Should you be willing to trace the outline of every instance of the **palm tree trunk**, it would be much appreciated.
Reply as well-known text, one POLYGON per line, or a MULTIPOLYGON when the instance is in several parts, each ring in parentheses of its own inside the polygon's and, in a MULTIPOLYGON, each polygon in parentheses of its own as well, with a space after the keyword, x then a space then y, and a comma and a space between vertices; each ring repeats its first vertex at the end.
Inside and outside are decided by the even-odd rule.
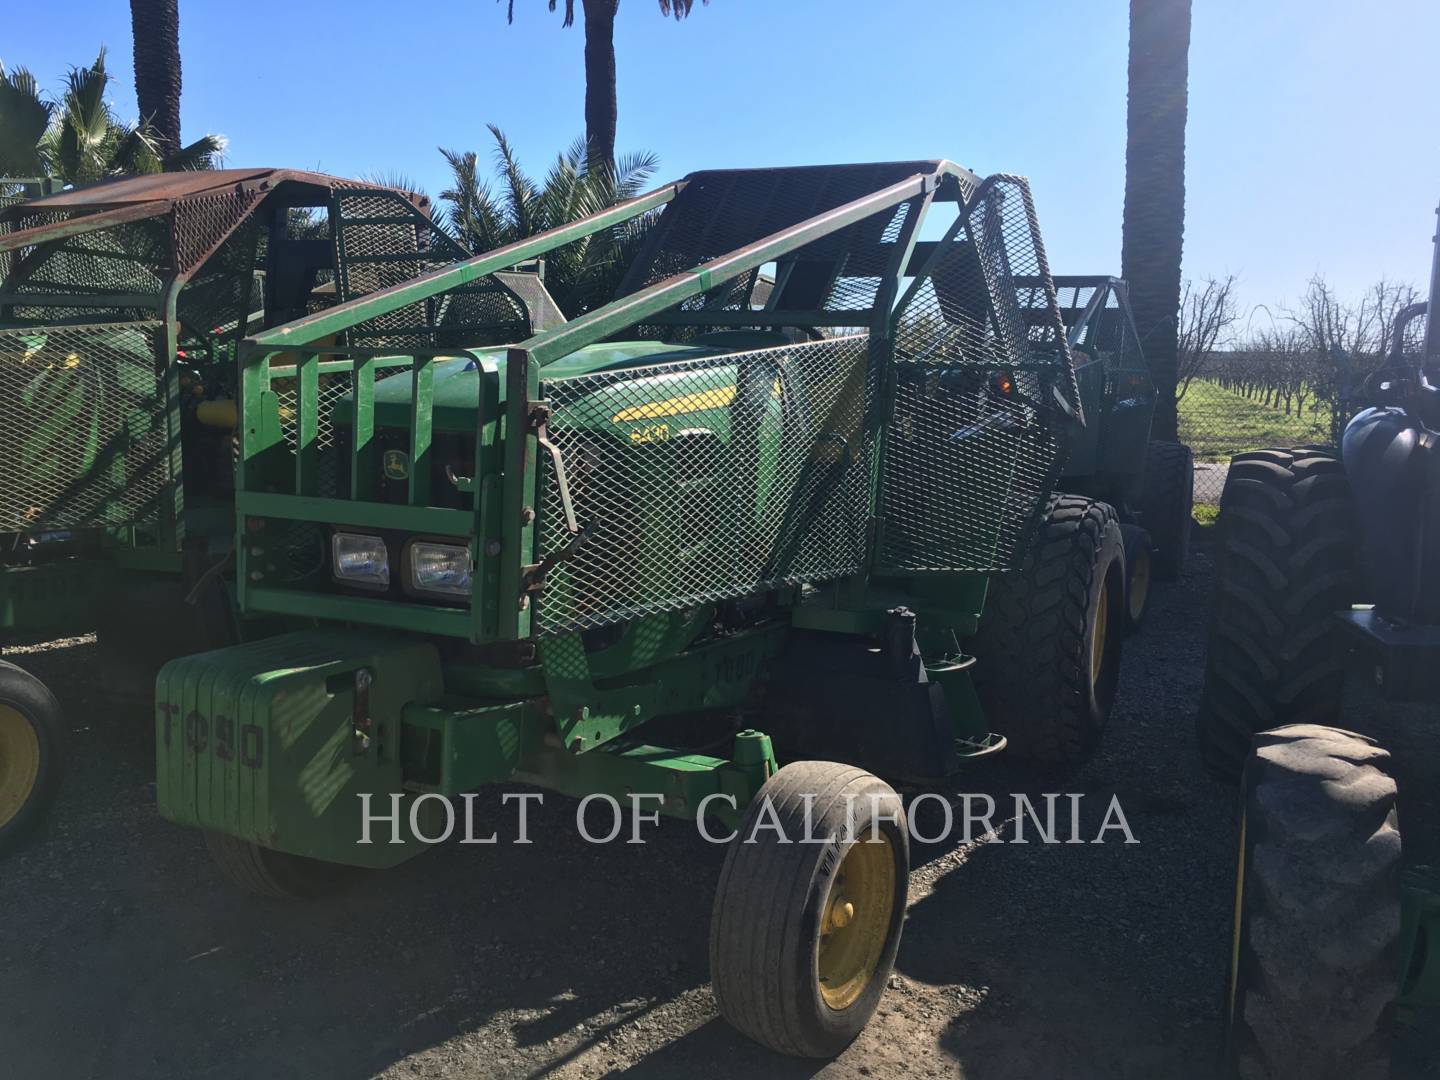
POLYGON ((583 0, 585 39, 584 57, 586 80, 585 111, 587 154, 589 163, 601 163, 613 173, 615 157, 617 115, 616 64, 614 45, 614 21, 620 0, 583 0))
POLYGON ((1126 170, 1122 240, 1122 274, 1129 284, 1132 311, 1157 392, 1157 405, 1152 432, 1156 439, 1177 438, 1176 387, 1185 190, 1184 176, 1191 0, 1130 0, 1126 170))
POLYGON ((158 141, 162 157, 175 152, 180 146, 181 67, 178 34, 178 0, 130 0, 136 92, 141 119, 150 122, 158 141))

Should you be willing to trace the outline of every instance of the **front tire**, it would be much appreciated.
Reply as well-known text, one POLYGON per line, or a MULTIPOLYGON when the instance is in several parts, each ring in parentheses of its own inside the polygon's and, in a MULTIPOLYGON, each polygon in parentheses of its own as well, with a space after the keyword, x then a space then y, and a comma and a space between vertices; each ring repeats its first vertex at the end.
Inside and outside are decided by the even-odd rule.
POLYGON ((1333 614, 1352 602, 1356 589, 1354 504, 1341 462, 1333 450, 1307 447, 1290 450, 1261 450, 1234 456, 1227 476, 1217 526, 1216 594, 1209 627, 1204 683, 1196 728, 1203 761, 1213 776, 1233 783, 1248 757, 1253 733, 1293 723, 1332 724, 1338 717, 1343 674, 1341 630, 1333 614))
POLYGON ((1049 771, 1063 771, 1079 765, 1097 749, 1115 695, 1125 626, 1126 585, 1123 538, 1114 509, 1108 504, 1080 496, 1054 495, 1018 570, 991 577, 985 608, 971 650, 976 657, 976 686, 990 726, 1008 739, 1009 752, 1049 771))
POLYGON ((861 769, 821 760, 788 764, 767 781, 749 807, 726 856, 714 903, 710 940, 711 983, 722 1016, 748 1037, 778 1052, 798 1057, 831 1058, 851 1043, 872 1016, 887 985, 900 937, 908 893, 908 833, 901 799, 887 784, 861 769), (804 842, 807 834, 824 842, 804 842))
POLYGON ((1396 818, 1396 785, 1388 773, 1389 754, 1369 740, 1343 730, 1312 725, 1293 725, 1260 734, 1246 766, 1227 1025, 1227 1057, 1239 1077, 1252 1080, 1380 1080, 1389 1075, 1391 1026, 1400 973, 1401 841, 1396 818))
POLYGON ((0 660, 0 853, 15 848, 36 825, 56 797, 63 767, 65 725, 62 711, 52 692, 37 678, 15 665, 0 660))
POLYGON ((308 900, 331 895, 344 889, 360 871, 354 868, 281 852, 217 832, 207 831, 204 836, 207 849, 214 863, 230 883, 250 893, 275 899, 308 900))

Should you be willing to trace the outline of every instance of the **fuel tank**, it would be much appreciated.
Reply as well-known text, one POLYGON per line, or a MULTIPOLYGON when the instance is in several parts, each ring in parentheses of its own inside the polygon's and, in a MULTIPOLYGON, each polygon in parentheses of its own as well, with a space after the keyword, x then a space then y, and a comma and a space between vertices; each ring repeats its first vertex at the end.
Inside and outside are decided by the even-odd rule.
POLYGON ((1440 623, 1440 444, 1440 438, 1402 407, 1388 406, 1365 409, 1348 424, 1342 442, 1342 456, 1357 508, 1359 531, 1359 566, 1366 599, 1387 617, 1426 623, 1440 623))

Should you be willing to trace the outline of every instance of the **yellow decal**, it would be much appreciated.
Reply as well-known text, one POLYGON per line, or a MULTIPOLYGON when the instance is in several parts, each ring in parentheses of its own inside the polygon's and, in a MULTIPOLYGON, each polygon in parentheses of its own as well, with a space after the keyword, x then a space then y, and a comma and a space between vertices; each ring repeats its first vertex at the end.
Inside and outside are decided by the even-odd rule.
POLYGON ((612 417, 612 423, 619 423, 660 418, 712 409, 718 409, 728 407, 735 397, 736 389, 733 385, 666 399, 622 409, 612 417))

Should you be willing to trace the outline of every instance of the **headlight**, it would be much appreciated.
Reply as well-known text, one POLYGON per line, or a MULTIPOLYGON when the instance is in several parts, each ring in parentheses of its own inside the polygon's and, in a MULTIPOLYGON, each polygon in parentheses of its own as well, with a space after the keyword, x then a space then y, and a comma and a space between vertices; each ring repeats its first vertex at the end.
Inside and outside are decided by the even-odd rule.
POLYGON ((336 580, 349 584, 375 589, 388 589, 390 579, 388 549, 382 537, 336 532, 332 539, 333 573, 336 580))
POLYGON ((409 548, 409 573, 411 589, 418 593, 435 593, 458 596, 469 596, 472 590, 472 567, 469 547, 421 541, 414 541, 409 548))

